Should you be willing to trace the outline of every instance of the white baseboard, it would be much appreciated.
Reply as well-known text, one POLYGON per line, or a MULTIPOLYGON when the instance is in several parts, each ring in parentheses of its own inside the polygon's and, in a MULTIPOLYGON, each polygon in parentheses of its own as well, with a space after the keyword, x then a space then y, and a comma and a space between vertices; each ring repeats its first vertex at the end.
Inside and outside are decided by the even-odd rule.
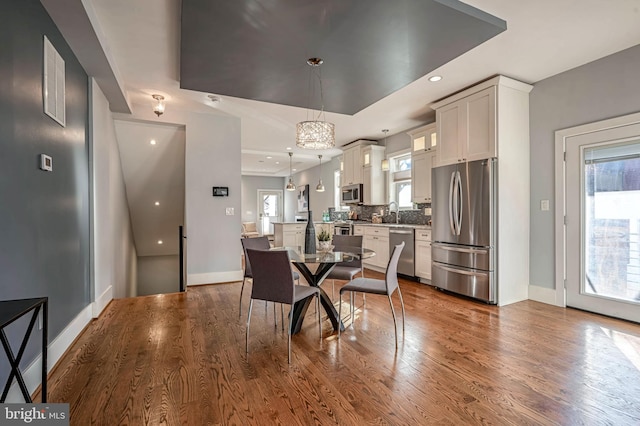
POLYGON ((92 312, 93 318, 97 318, 108 304, 113 298, 113 286, 109 286, 102 294, 98 296, 92 304, 92 312))
MULTIPOLYGON (((92 305, 89 305, 82 310, 48 346, 47 359, 47 373, 53 368, 71 344, 85 327, 92 320, 92 305)), ((41 373, 42 357, 39 355, 26 369, 22 370, 22 374, 29 393, 32 395, 41 383, 41 373)), ((15 379, 6 398, 6 403, 23 403, 24 400, 15 379)))
POLYGON ((210 284, 231 282, 238 281, 242 281, 243 277, 243 270, 237 271, 229 271, 217 272, 198 274, 189 274, 187 278, 187 285, 195 285, 210 284))
POLYGON ((556 289, 542 287, 533 285, 529 285, 528 289, 529 299, 543 303, 558 306, 564 306, 557 303, 556 297, 557 295, 556 289))

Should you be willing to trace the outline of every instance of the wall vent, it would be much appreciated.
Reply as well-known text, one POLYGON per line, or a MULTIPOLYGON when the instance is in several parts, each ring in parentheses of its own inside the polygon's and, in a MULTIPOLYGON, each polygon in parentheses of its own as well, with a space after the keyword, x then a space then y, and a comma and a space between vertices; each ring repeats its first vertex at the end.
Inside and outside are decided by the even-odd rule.
POLYGON ((46 36, 44 36, 44 65, 43 88, 44 112, 64 127, 66 122, 65 121, 65 62, 46 36))

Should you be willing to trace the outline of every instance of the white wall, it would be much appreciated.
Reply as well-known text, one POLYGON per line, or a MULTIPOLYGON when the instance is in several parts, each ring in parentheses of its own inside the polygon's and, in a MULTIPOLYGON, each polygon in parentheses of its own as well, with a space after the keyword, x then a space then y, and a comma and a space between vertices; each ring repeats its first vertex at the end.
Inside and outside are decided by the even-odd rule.
POLYGON ((242 176, 242 202, 241 200, 242 211, 241 220, 244 222, 258 222, 257 213, 258 215, 257 195, 257 191, 261 189, 274 190, 281 190, 285 193, 286 178, 280 177, 246 176, 242 176))
POLYGON ((157 117, 152 111, 149 104, 133 104, 133 115, 116 114, 118 119, 130 119, 184 125, 186 138, 185 147, 185 219, 187 285, 228 282, 242 279, 240 232, 241 228, 241 119, 215 113, 208 114, 175 109, 168 100, 165 112, 161 117, 157 117), (212 186, 229 186, 229 197, 212 197, 212 186), (233 215, 226 215, 226 208, 233 209, 233 215))
POLYGON ((179 255, 169 255, 167 256, 144 256, 138 257, 137 264, 137 295, 140 296, 176 292, 180 291, 179 255))
POLYGON ((536 83, 530 95, 531 204, 531 217, 530 236, 531 240, 530 261, 530 285, 551 289, 555 288, 554 277, 554 238, 555 234, 554 225, 555 210, 554 199, 554 141, 555 131, 579 125, 633 113, 640 111, 640 80, 638 72, 640 68, 640 45, 631 48, 536 83), (542 199, 550 200, 551 206, 549 211, 540 211, 540 203, 542 199))
MULTIPOLYGON (((322 221, 322 211, 327 211, 329 207, 334 207, 334 172, 340 168, 340 155, 322 164, 322 178, 325 189, 324 193, 315 191, 317 185, 320 177, 320 165, 314 167, 295 174, 293 177, 295 185, 298 186, 309 184, 310 189, 309 202, 309 208, 312 212, 314 221, 322 221)), ((297 191, 291 192, 285 190, 285 221, 294 221, 296 215, 302 215, 306 217, 307 213, 301 213, 297 212, 297 191)))
POLYGON ((93 316, 97 316, 111 299, 135 296, 136 258, 136 250, 133 237, 120 158, 112 114, 109 109, 109 105, 102 91, 92 77, 90 85, 91 89, 91 135, 93 143, 93 198, 94 208, 93 215, 94 237, 93 241, 94 253, 94 303, 93 316))

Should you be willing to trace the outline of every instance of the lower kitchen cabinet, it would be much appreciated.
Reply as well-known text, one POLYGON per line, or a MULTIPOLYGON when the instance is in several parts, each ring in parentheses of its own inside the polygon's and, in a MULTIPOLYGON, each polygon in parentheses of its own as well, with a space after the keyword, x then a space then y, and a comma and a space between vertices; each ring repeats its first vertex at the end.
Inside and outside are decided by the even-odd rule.
POLYGON ((304 250, 305 240, 305 233, 306 223, 302 222, 300 223, 274 223, 274 243, 276 247, 300 247, 304 250))
POLYGON ((431 230, 417 230, 415 236, 415 275, 420 278, 431 280, 431 230))
POLYGON ((385 227, 364 226, 363 248, 364 247, 375 251, 375 256, 364 260, 364 264, 382 269, 386 269, 389 259, 389 229, 385 227))

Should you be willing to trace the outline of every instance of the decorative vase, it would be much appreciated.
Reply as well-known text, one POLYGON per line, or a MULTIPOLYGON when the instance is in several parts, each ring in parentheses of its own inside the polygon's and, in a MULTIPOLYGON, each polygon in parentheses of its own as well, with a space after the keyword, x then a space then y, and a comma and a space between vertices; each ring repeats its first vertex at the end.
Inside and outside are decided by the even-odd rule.
POLYGON ((305 233, 305 254, 316 254, 316 241, 315 230, 312 218, 312 212, 308 210, 308 219, 306 228, 305 233))
POLYGON ((319 250, 323 252, 327 252, 331 250, 331 241, 319 241, 319 250))

